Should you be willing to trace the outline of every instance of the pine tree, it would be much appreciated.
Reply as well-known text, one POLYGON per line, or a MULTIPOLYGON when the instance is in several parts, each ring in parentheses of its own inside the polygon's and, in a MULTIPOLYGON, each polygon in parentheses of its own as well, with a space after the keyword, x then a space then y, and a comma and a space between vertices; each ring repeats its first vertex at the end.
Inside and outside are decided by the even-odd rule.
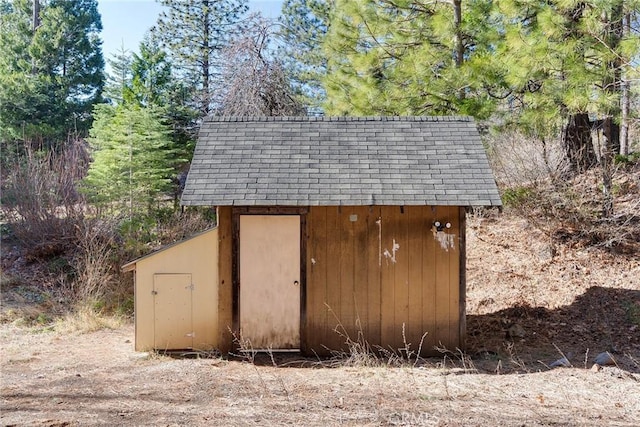
POLYGON ((35 134, 39 132, 49 134, 48 130, 37 128, 52 125, 48 121, 48 100, 46 96, 46 78, 32 75, 33 64, 29 50, 33 36, 32 15, 33 11, 30 3, 26 0, 11 2, 4 0, 0 3, 0 137, 4 140, 17 139, 35 134))
POLYGON ((246 0, 158 0, 168 10, 162 13, 153 31, 162 42, 172 58, 172 62, 180 77, 194 89, 193 102, 204 116, 211 110, 218 69, 220 52, 228 43, 230 39, 238 31, 239 19, 247 11, 246 0))
POLYGON ((10 2, 3 0, 0 6, 0 88, 0 121, 3 138, 16 139, 43 138, 52 141, 66 137, 67 132, 85 133, 90 124, 93 105, 100 100, 103 84, 103 73, 104 63, 98 35, 102 28, 96 0, 52 0, 41 4, 40 0, 17 0, 10 2))
MULTIPOLYGON (((112 70, 105 92, 112 106, 127 110, 139 108, 153 115, 165 125, 169 131, 171 155, 176 157, 176 161, 172 163, 173 171, 172 188, 175 198, 179 193, 179 180, 175 177, 180 175, 192 154, 195 143, 194 130, 198 112, 189 107, 187 98, 183 95, 189 91, 180 80, 173 78, 172 68, 166 53, 152 34, 148 33, 140 43, 138 52, 131 53, 123 50, 111 60, 112 70)), ((102 120, 108 110, 95 110, 102 120)))
POLYGON ((323 45, 329 26, 329 13, 334 0, 284 0, 282 7, 282 12, 279 20, 281 27, 278 35, 282 42, 278 50, 289 80, 292 85, 299 103, 306 106, 311 113, 319 113, 325 101, 326 95, 323 85, 323 80, 326 74, 327 64, 327 59, 323 50, 323 45))
POLYGON ((131 87, 132 95, 136 102, 141 105, 158 106, 167 105, 169 89, 172 81, 171 74, 172 74, 171 65, 168 60, 166 52, 160 47, 157 39, 150 33, 145 36, 139 47, 139 53, 133 53, 133 57, 131 67, 132 78, 131 87))
MULTIPOLYGON (((190 88, 180 79, 176 77, 168 55, 160 45, 158 38, 151 32, 146 35, 139 45, 139 53, 132 53, 132 61, 130 65, 131 83, 127 90, 126 102, 134 103, 140 106, 153 107, 158 113, 162 113, 163 117, 172 130, 171 138, 183 159, 190 159, 195 145, 195 130, 199 112, 189 101, 190 88)), ((185 164, 179 163, 175 165, 181 168, 185 164)))
POLYGON ((583 171, 597 164, 597 156, 592 143, 591 134, 599 124, 604 124, 608 142, 614 151, 619 147, 617 127, 620 121, 621 89, 621 76, 640 52, 640 39, 637 34, 623 37, 623 11, 639 7, 637 0, 545 1, 506 0, 499 3, 499 14, 505 35, 496 50, 495 67, 500 67, 505 82, 511 89, 512 120, 522 127, 543 138, 561 134, 569 167, 576 172, 583 171))
POLYGON ((479 43, 488 27, 486 20, 478 19, 489 8, 490 2, 483 0, 471 0, 463 4, 459 1, 426 3, 412 0, 393 1, 387 0, 337 0, 330 19, 331 23, 325 43, 325 51, 329 59, 327 76, 325 80, 328 101, 326 105, 327 111, 332 114, 371 115, 469 114, 478 117, 486 117, 492 112, 493 104, 484 88, 480 73, 473 72, 478 58, 490 48, 479 43))
POLYGON ((112 71, 107 76, 107 81, 105 86, 103 95, 106 100, 114 104, 123 104, 128 96, 131 90, 132 72, 131 68, 132 64, 132 56, 131 52, 122 46, 119 51, 111 55, 111 58, 107 59, 112 71))
POLYGON ((131 103, 117 106, 103 105, 96 107, 94 124, 90 131, 90 141, 93 151, 93 159, 86 178, 82 181, 82 188, 90 202, 100 206, 133 216, 139 213, 143 213, 156 201, 158 196, 168 193, 171 188, 174 166, 178 160, 170 135, 170 128, 162 123, 161 114, 155 108, 143 107, 131 103))

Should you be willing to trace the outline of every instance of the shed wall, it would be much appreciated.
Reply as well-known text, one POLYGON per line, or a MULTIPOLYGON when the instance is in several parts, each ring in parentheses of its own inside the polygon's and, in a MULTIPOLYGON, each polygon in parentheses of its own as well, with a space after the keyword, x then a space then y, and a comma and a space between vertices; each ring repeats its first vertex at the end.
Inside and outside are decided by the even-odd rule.
POLYGON ((354 341, 364 339, 370 345, 396 350, 404 349, 408 345, 415 351, 422 344, 422 354, 432 353, 435 345, 453 349, 462 346, 462 331, 461 315, 464 311, 464 299, 460 255, 465 243, 460 224, 465 220, 460 207, 404 206, 344 207, 311 207, 307 219, 307 274, 304 352, 326 354, 328 349, 344 349, 347 336, 354 341), (436 233, 432 227, 435 220, 452 227, 436 233))
POLYGON ((177 244, 146 258, 141 259, 136 263, 135 274, 135 350, 140 351, 151 350, 154 346, 154 297, 153 293, 154 275, 165 274, 190 274, 193 287, 192 306, 193 349, 209 349, 218 348, 218 314, 216 310, 218 306, 218 229, 213 229, 202 234, 177 244))
POLYGON ((217 208, 217 215, 219 239, 218 254, 218 326, 219 349, 222 354, 226 354, 232 350, 234 338, 233 333, 237 331, 237 325, 234 324, 234 315, 233 268, 234 263, 233 254, 232 207, 228 206, 222 206, 217 208))

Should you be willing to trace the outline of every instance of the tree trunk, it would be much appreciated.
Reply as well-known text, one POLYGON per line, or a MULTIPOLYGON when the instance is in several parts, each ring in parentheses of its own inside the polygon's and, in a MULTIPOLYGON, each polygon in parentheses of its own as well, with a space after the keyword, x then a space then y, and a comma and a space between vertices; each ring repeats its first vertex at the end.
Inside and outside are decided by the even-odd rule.
POLYGON ((563 146, 570 170, 577 173, 582 173, 593 167, 597 164, 597 158, 593 146, 591 132, 591 124, 587 113, 580 113, 570 115, 564 129, 562 140, 563 146))
MULTIPOLYGON (((620 56, 616 55, 606 63, 608 71, 603 82, 604 92, 617 96, 617 102, 613 104, 603 122, 603 144, 601 156, 601 164, 603 176, 603 217, 608 218, 613 215, 613 204, 612 183, 614 172, 614 155, 620 152, 620 125, 622 96, 622 65, 620 56)), ((606 26, 605 41, 612 52, 617 52, 624 33, 624 5, 623 0, 617 0, 613 7, 606 26)))
POLYGON ((604 218, 610 218, 613 214, 613 204, 612 183, 614 171, 614 157, 615 151, 612 142, 619 141, 619 127, 610 116, 603 121, 603 140, 601 158, 601 163, 603 182, 603 201, 602 214, 604 218))
POLYGON ((32 19, 32 28, 34 33, 40 25, 40 0, 34 0, 33 4, 32 19))
MULTIPOLYGON (((40 5, 39 0, 34 0, 33 4, 32 17, 32 31, 33 37, 35 39, 36 31, 40 25, 40 5)), ((32 57, 32 72, 31 70, 32 75, 37 75, 36 58, 32 57)))
MULTIPOLYGON (((630 82, 628 79, 628 71, 625 76, 623 76, 621 84, 621 107, 620 130, 620 149, 619 153, 625 156, 629 154, 629 125, 630 103, 630 82)), ((628 11, 624 16, 623 33, 623 37, 630 35, 631 23, 631 15, 628 11)))
POLYGON ((202 60, 202 79, 203 89, 202 112, 205 117, 209 115, 210 109, 211 96, 210 73, 210 62, 211 58, 210 41, 210 34, 212 22, 211 23, 210 15, 209 0, 204 0, 203 5, 203 9, 204 13, 203 18, 203 33, 202 60))
POLYGON ((462 0, 453 0, 454 18, 454 26, 455 62, 456 68, 460 68, 463 64, 464 60, 465 47, 464 47, 462 27, 462 0))
MULTIPOLYGON (((461 68, 464 62, 465 47, 464 45, 462 25, 462 0, 453 0, 454 18, 454 37, 455 51, 454 55, 456 68, 461 68)), ((460 89, 458 93, 458 99, 461 100, 465 99, 465 89, 460 89)))
POLYGON ((604 133, 607 138, 607 148, 611 153, 616 154, 620 152, 620 127, 622 92, 622 62, 620 57, 617 53, 624 33, 624 15, 623 0, 616 0, 605 27, 604 41, 609 49, 616 54, 606 62, 607 70, 603 83, 603 87, 606 94, 610 95, 616 99, 606 114, 604 125, 604 133))
POLYGON ((629 154, 629 124, 630 102, 630 83, 627 79, 622 82, 621 105, 621 117, 619 147, 619 153, 625 156, 629 154))

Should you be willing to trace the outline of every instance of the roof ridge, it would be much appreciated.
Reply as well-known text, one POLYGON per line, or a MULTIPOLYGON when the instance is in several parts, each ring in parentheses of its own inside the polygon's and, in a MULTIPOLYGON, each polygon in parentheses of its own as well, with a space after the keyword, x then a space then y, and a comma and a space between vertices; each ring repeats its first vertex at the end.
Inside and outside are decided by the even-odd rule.
POLYGON ((445 115, 441 116, 210 116, 205 119, 205 122, 312 122, 355 121, 359 122, 374 121, 405 121, 428 122, 474 122, 473 118, 469 116, 451 115, 452 116, 445 115))

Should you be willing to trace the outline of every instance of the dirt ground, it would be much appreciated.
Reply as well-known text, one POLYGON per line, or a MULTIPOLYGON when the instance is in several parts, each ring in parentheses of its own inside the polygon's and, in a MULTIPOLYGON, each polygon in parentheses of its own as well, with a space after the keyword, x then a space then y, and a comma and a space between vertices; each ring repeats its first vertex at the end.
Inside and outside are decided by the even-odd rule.
POLYGON ((132 344, 133 330, 131 326, 85 334, 32 333, 5 324, 2 329, 2 397, 0 422, 4 425, 68 426, 93 425, 211 426, 218 425, 324 425, 531 426, 561 425, 592 426, 640 426, 640 376, 616 367, 606 367, 598 372, 576 367, 537 372, 504 374, 486 373, 444 366, 440 362, 418 367, 327 367, 310 361, 290 367, 280 359, 279 366, 218 359, 179 359, 134 353, 132 344))
MULTIPOLYGON (((22 426, 147 425, 159 426, 330 425, 519 426, 640 426, 640 261, 637 256, 613 255, 594 248, 559 246, 519 217, 489 215, 471 217, 467 230, 468 260, 468 347, 465 353, 449 353, 437 358, 396 366, 367 366, 278 356, 273 361, 265 354, 253 363, 243 359, 179 358, 133 352, 133 326, 129 325, 87 333, 69 333, 49 327, 28 327, 5 321, 0 327, 0 361, 2 370, 0 396, 0 424, 22 426), (592 369, 594 356, 608 350, 615 364, 592 369), (568 367, 549 369, 549 365, 566 355, 568 367)), ((11 299, 11 290, 3 289, 3 311, 11 299)))

